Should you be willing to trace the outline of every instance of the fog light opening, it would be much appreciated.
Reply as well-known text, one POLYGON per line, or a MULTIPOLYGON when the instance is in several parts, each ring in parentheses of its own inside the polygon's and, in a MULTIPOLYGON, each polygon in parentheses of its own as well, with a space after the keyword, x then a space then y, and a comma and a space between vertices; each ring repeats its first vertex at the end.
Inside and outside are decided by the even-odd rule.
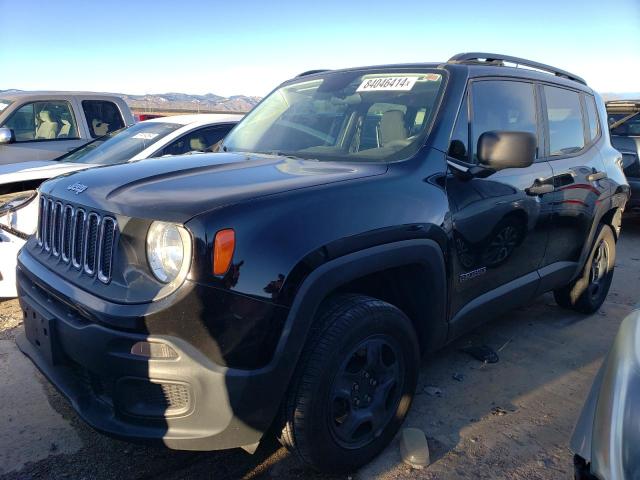
POLYGON ((177 352, 171 347, 163 343, 142 341, 134 344, 131 349, 131 354, 151 358, 177 358, 178 356, 177 352))

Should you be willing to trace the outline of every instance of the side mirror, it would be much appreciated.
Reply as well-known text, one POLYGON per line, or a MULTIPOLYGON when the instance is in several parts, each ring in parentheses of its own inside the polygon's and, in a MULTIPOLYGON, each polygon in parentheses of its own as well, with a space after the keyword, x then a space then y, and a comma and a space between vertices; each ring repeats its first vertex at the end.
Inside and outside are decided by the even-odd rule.
POLYGON ((498 131, 489 131, 482 134, 478 140, 477 151, 480 164, 484 167, 492 170, 497 171, 509 168, 525 168, 529 166, 534 162, 536 154, 536 137, 532 133, 526 132, 498 131))
POLYGON ((15 142, 15 136, 13 130, 9 128, 5 127, 0 127, 0 144, 7 144, 15 142))

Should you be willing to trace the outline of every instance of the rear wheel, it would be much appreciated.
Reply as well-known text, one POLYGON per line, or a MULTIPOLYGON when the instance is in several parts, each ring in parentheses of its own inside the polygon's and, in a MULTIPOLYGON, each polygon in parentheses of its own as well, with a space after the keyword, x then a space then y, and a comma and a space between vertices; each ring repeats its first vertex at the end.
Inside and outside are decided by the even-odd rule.
POLYGON ((371 460, 389 443, 401 425, 408 410, 416 387, 419 364, 419 351, 415 332, 409 319, 397 308, 383 301, 360 295, 347 295, 333 298, 324 304, 316 321, 314 330, 305 348, 283 408, 283 426, 280 440, 288 448, 316 470, 335 473, 353 471, 371 460))
POLYGON ((563 288, 554 291, 555 300, 560 306, 588 314, 598 310, 606 298, 613 278, 616 252, 616 243, 612 229, 607 225, 602 225, 589 255, 581 276, 563 288))

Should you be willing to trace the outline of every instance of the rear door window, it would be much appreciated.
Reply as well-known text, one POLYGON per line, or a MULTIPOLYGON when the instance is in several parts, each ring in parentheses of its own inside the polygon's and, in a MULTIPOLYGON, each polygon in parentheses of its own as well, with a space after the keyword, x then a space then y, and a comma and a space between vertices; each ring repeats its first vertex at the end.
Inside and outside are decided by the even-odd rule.
POLYGON ((82 106, 91 136, 94 138, 100 137, 109 133, 123 128, 125 124, 121 114, 116 104, 110 101, 98 100, 82 100, 82 106))
POLYGON ((224 124, 198 129, 188 133, 175 140, 164 148, 154 156, 176 155, 180 155, 188 153, 203 152, 211 152, 214 145, 224 138, 234 125, 232 124, 224 124))
POLYGON ((58 100, 29 102, 22 106, 12 114, 3 126, 12 129, 16 138, 16 142, 57 140, 66 139, 78 139, 77 125, 69 102, 58 100))
POLYGON ((471 128, 472 132, 472 142, 471 146, 474 150, 474 163, 477 163, 477 146, 478 140, 483 133, 491 131, 506 131, 529 132, 538 137, 538 132, 534 84, 527 82, 519 81, 483 80, 472 83, 472 98, 473 116, 471 128))
POLYGON ((579 94, 575 91, 544 85, 544 92, 549 133, 549 151, 551 156, 561 156, 578 152, 585 147, 585 132, 579 94))

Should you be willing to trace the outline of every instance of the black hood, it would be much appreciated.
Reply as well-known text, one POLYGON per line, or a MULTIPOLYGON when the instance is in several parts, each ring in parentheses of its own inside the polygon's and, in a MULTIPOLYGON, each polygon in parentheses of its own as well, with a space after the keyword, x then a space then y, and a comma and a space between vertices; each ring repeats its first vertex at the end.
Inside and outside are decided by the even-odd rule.
POLYGON ((195 216, 221 206, 276 193, 335 182, 383 174, 388 167, 384 164, 352 164, 294 159, 279 156, 232 153, 199 154, 151 159, 75 172, 58 177, 42 184, 41 191, 54 197, 97 209, 127 216, 183 223, 195 216))

